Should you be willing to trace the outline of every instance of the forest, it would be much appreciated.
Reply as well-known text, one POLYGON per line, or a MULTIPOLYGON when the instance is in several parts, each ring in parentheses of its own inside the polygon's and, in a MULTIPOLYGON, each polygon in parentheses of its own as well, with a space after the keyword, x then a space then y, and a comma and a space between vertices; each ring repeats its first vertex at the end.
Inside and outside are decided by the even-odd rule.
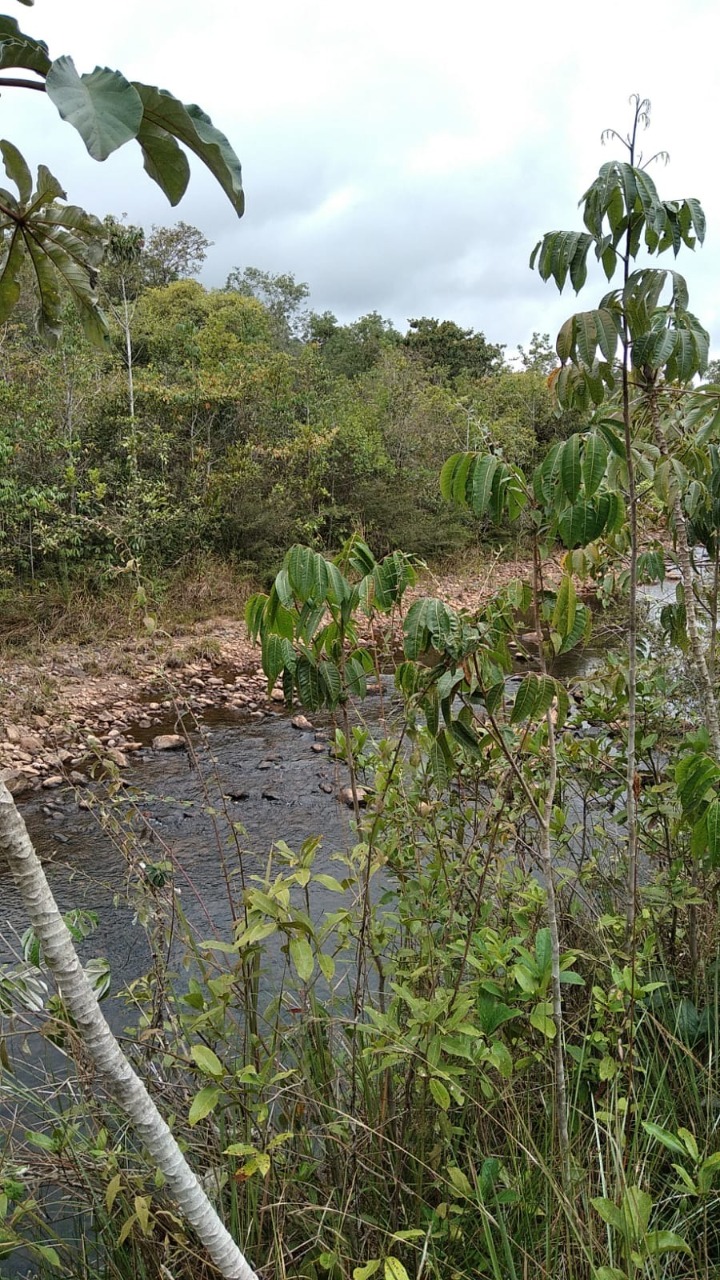
POLYGON ((458 448, 494 448, 515 463, 531 469, 544 446, 579 423, 577 412, 558 410, 546 380, 557 359, 547 337, 538 336, 510 363, 502 347, 448 320, 416 319, 403 336, 375 312, 346 325, 307 309, 308 285, 252 268, 232 272, 223 290, 207 290, 190 275, 202 266, 208 242, 197 229, 181 223, 144 232, 109 217, 104 221, 109 243, 99 273, 99 297, 111 326, 106 350, 90 346, 69 303, 59 339, 50 353, 34 329, 32 296, 19 304, 5 330, 2 353, 2 503, 0 509, 0 583, 11 601, 19 583, 49 593, 59 607, 72 586, 106 590, 124 563, 137 561, 151 580, 212 555, 253 577, 273 572, 295 540, 331 552, 358 529, 378 553, 400 547, 422 557, 450 556, 478 537, 478 527, 443 502, 436 479, 442 461, 458 448))
MULTIPOLYGON (((308 285, 245 265, 211 291, 195 280, 209 245, 201 231, 183 222, 146 229, 79 210, 42 165, 35 181, 16 145, 0 142, 11 191, 0 191, 2 353, 0 603, 3 669, 28 645, 42 677, 58 619, 72 638, 83 600, 116 599, 148 646, 158 645, 184 575, 230 574, 265 696, 233 719, 186 703, 157 647, 167 727, 132 771, 114 733, 85 736, 90 763, 74 773, 72 751, 17 804, 0 773, 0 869, 3 909, 0 985, 0 1259, 12 1277, 274 1280, 525 1280, 687 1280, 720 1275, 720 880, 720 736, 717 621, 720 592, 720 389, 709 340, 674 261, 703 246, 707 224, 698 198, 665 198, 639 151, 651 104, 634 94, 628 131, 606 135, 613 152, 580 198, 579 228, 547 231, 528 255, 543 282, 590 295, 588 264, 600 264, 604 291, 568 317, 553 343, 541 328, 518 354, 449 319, 410 317, 404 334, 374 311, 347 325, 310 309, 308 285), (248 765, 226 764, 221 745, 246 743, 264 734, 252 770, 276 777, 294 750, 323 765, 319 790, 342 819, 294 840, 292 798, 261 785, 273 835, 258 848, 235 807, 251 800, 248 765), (86 815, 98 860, 109 847, 123 877, 111 892, 78 864, 65 882, 74 906, 61 911, 53 894, 77 814, 86 815), (144 965, 125 982, 93 947, 103 929, 92 895, 119 921, 126 952, 144 965), (442 566, 450 564, 469 591, 444 596, 442 566), (494 570, 511 553, 517 577, 494 570), (17 903, 22 929, 3 919, 17 903)), ((0 15, 0 69, 28 73, 97 159, 136 141, 148 174, 176 205, 190 177, 183 145, 207 165, 238 215, 244 210, 239 164, 230 144, 200 109, 105 68, 86 75, 0 15)))

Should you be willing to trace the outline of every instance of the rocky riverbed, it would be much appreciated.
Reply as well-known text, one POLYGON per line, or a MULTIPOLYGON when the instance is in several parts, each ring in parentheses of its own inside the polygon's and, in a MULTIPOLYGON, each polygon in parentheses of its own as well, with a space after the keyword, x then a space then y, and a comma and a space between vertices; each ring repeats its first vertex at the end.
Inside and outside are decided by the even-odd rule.
MULTIPOLYGON (((218 616, 172 634, 159 629, 155 636, 102 641, 83 645, 47 643, 31 654, 0 659, 0 770, 15 796, 42 789, 50 791, 68 782, 80 787, 101 770, 129 768, 134 756, 151 746, 157 752, 183 746, 183 732, 215 711, 222 710, 261 722, 275 702, 283 702, 279 689, 269 694, 256 647, 250 643, 243 620, 218 616)), ((476 576, 429 575, 408 596, 435 594, 455 605, 473 609, 508 580, 526 574, 527 564, 492 557, 476 576)))

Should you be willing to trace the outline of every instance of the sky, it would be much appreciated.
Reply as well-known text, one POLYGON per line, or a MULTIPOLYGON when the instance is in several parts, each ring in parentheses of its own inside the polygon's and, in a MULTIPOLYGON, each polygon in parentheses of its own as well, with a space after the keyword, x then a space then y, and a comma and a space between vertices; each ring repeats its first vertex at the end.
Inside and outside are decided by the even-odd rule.
POLYGON ((630 126, 629 95, 637 91, 652 102, 651 127, 641 142, 646 157, 666 149, 671 163, 651 169, 662 197, 696 196, 709 218, 705 246, 695 253, 683 252, 677 264, 690 285, 690 306, 710 332, 713 354, 720 357, 720 167, 716 161, 720 106, 720 5, 714 0, 605 1, 600 7, 530 0, 446 0, 442 5, 403 0, 265 0, 264 4, 219 0, 122 0, 37 0, 32 9, 7 3, 24 31, 47 40, 52 58, 69 52, 81 74, 101 65, 170 90, 185 102, 197 102, 228 137, 242 162, 247 211, 241 221, 195 156, 187 195, 175 210, 143 172, 139 148, 130 143, 99 166, 44 95, 8 88, 0 98, 0 132, 18 144, 32 166, 44 162, 58 175, 72 201, 101 216, 109 212, 144 226, 191 222, 213 242, 202 276, 207 287, 220 287, 235 266, 290 273, 311 286, 310 305, 348 322, 375 309, 404 330, 410 317, 435 316, 484 332, 489 341, 527 346, 533 331, 555 333, 569 313, 596 305, 605 288, 602 274, 591 275, 578 300, 568 287, 563 295, 528 269, 529 254, 545 230, 581 228, 578 201, 605 161, 623 154, 617 143, 600 146, 601 131, 612 126, 624 135, 630 126))

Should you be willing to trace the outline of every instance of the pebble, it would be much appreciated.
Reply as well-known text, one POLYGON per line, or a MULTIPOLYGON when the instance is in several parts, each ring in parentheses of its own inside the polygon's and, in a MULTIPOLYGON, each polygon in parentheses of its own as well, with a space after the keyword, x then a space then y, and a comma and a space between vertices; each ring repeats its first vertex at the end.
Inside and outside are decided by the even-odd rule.
POLYGON ((62 786, 65 780, 61 775, 50 775, 42 781, 41 785, 43 789, 55 789, 62 786))
POLYGON ((302 731, 313 731, 313 725, 304 715, 300 714, 293 717, 291 721, 291 724, 294 729, 302 731))

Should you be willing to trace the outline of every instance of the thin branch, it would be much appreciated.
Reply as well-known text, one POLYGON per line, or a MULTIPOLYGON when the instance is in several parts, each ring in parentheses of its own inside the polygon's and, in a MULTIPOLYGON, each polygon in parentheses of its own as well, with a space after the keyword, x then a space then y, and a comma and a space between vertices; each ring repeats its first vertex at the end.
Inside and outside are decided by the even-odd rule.
POLYGON ((0 77, 0 88, 5 87, 17 87, 26 88, 42 92, 46 92, 46 86, 44 82, 11 77, 0 77))

